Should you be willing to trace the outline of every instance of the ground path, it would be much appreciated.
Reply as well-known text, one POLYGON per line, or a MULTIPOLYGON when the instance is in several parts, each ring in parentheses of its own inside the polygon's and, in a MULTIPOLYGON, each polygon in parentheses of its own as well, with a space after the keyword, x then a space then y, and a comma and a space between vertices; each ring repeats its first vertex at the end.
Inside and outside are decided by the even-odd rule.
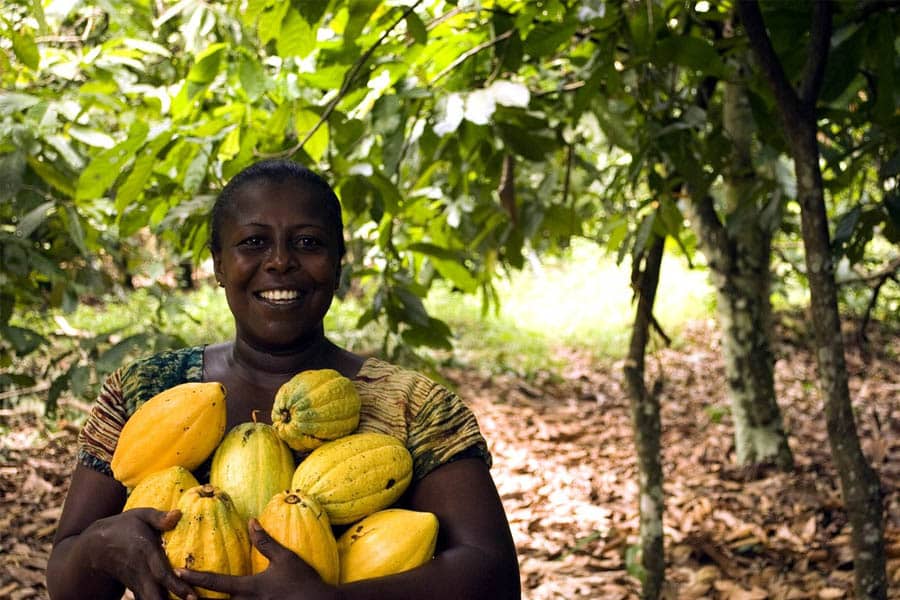
MULTIPOLYGON (((815 388, 815 368, 806 344, 783 334, 777 348, 776 374, 779 397, 798 468, 794 474, 750 473, 734 467, 730 425, 722 390, 723 375, 716 333, 706 324, 697 324, 685 348, 659 350, 648 362, 648 376, 662 379, 664 468, 666 490, 667 598, 736 600, 848 598, 853 576, 846 519, 830 459, 821 404, 815 388)), ((474 409, 494 454, 493 472, 510 518, 519 553, 525 599, 637 599, 638 583, 627 571, 629 551, 637 531, 636 476, 627 399, 621 386, 621 364, 599 365, 576 354, 567 354, 564 372, 539 374, 530 381, 514 375, 448 368, 443 374, 474 409)), ((5 409, 0 434, 0 599, 46 598, 43 574, 72 459, 76 427, 63 421, 51 428, 27 414, 5 409)), ((864 449, 881 476, 886 495, 889 575, 892 579, 891 598, 900 597, 900 336, 873 333, 868 354, 848 342, 848 366, 864 449)))

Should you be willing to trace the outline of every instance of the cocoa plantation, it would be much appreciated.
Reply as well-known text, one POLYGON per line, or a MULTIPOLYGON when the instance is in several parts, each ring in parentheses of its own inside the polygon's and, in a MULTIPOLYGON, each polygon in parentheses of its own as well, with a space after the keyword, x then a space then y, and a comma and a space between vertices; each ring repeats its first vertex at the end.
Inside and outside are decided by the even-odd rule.
MULTIPOLYGON (((171 568, 247 577, 273 567, 253 543, 260 528, 306 563, 327 586, 344 586, 434 567, 459 538, 433 512, 411 509, 420 480, 417 470, 481 460, 488 467, 511 532, 523 598, 900 598, 900 148, 900 5, 892 1, 561 0, 241 2, 11 0, 0 11, 0 525, 0 598, 51 598, 46 574, 73 468, 89 461, 89 442, 116 442, 108 473, 127 493, 112 513, 150 509, 181 517, 158 536, 171 568), (376 375, 349 379, 333 368, 284 373, 267 411, 243 409, 262 401, 216 379, 176 386, 124 384, 118 438, 88 419, 125 365, 159 353, 211 347, 245 335, 231 262, 223 267, 221 199, 227 184, 257 162, 281 160, 311 168, 339 200, 340 240, 291 237, 306 258, 328 247, 328 338, 365 361, 386 361, 423 374, 447 393, 442 402, 474 416, 486 444, 449 460, 410 422, 421 406, 391 404, 398 390, 376 375)), ((275 314, 316 295, 274 283, 251 298, 275 314)), ((423 407, 428 422, 467 435, 475 421, 423 407)), ((243 258, 262 245, 258 234, 239 241, 243 258)), ((227 362, 222 380, 242 373, 227 362)))

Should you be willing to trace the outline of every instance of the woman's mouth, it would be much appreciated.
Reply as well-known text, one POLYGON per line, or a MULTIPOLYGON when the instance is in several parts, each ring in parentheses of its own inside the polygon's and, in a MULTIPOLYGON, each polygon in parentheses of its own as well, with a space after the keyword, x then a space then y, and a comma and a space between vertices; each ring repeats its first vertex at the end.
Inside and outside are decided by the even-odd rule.
POLYGON ((294 302, 300 298, 300 294, 298 290, 278 289, 273 289, 271 290, 266 290, 255 293, 258 297, 270 303, 281 304, 294 302))

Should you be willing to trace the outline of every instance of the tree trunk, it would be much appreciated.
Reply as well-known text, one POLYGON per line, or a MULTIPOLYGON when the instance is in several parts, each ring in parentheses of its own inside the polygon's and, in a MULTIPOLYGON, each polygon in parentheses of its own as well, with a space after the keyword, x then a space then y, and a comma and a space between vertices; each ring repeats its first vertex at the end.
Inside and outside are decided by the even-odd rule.
POLYGON ((729 81, 724 87, 723 126, 732 143, 730 163, 725 175, 726 209, 732 222, 727 228, 720 221, 709 197, 694 201, 689 209, 692 213, 691 223, 709 263, 712 281, 717 292, 718 316, 722 333, 727 383, 733 421, 737 462, 742 465, 775 464, 780 470, 792 470, 793 459, 776 399, 773 371, 774 358, 771 349, 770 261, 772 229, 776 224, 771 211, 754 199, 755 174, 751 159, 752 119, 744 85, 729 81))
POLYGON ((814 323, 819 384, 824 399, 826 422, 831 452, 840 480, 844 503, 852 529, 851 540, 854 558, 855 592, 857 598, 882 600, 887 597, 882 496, 879 478, 861 452, 849 391, 828 226, 818 148, 815 106, 821 83, 831 35, 831 3, 814 1, 810 52, 798 93, 789 82, 768 37, 757 2, 740 2, 739 7, 747 34, 765 76, 775 95, 795 167, 807 272, 811 295, 811 311, 814 323))
POLYGON ((642 599, 653 600, 659 598, 665 574, 665 561, 663 537, 663 515, 664 507, 662 470, 660 456, 660 408, 657 393, 648 392, 644 380, 645 352, 652 320, 652 311, 658 284, 665 238, 657 238, 645 253, 643 271, 640 271, 641 257, 636 257, 632 269, 635 291, 638 296, 638 304, 624 372, 631 405, 632 418, 638 462, 640 501, 639 505, 642 579, 642 599))

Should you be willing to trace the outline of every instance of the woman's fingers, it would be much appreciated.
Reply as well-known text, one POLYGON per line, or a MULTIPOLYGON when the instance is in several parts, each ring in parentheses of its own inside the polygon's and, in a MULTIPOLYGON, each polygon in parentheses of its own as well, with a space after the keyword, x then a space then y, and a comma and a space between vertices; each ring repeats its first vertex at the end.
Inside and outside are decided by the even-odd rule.
MULTIPOLYGON (((146 592, 146 598, 156 598, 158 594, 161 600, 165 600, 167 590, 182 599, 196 598, 196 594, 191 585, 177 577, 164 552, 157 542, 152 550, 144 555, 150 579, 145 586, 148 590, 152 588, 153 592, 146 592)), ((138 508, 130 511, 133 515, 146 523, 155 530, 162 532, 167 531, 175 527, 181 517, 181 512, 177 510, 161 511, 150 508, 138 508)), ((145 598, 139 594, 138 598, 145 598)))
POLYGON ((181 517, 181 512, 176 509, 171 510, 167 512, 158 510, 151 508, 135 508, 125 512, 129 514, 137 517, 148 524, 155 529, 161 531, 167 531, 175 527, 181 517))
POLYGON ((251 518, 248 527, 251 542, 256 549, 268 559, 272 562, 277 562, 280 553, 285 552, 291 553, 275 540, 266 532, 257 519, 251 518))
POLYGON ((215 591, 231 594, 239 594, 244 593, 250 579, 249 577, 244 577, 220 574, 204 571, 196 571, 185 569, 175 569, 175 574, 183 581, 195 587, 200 587, 215 591))

